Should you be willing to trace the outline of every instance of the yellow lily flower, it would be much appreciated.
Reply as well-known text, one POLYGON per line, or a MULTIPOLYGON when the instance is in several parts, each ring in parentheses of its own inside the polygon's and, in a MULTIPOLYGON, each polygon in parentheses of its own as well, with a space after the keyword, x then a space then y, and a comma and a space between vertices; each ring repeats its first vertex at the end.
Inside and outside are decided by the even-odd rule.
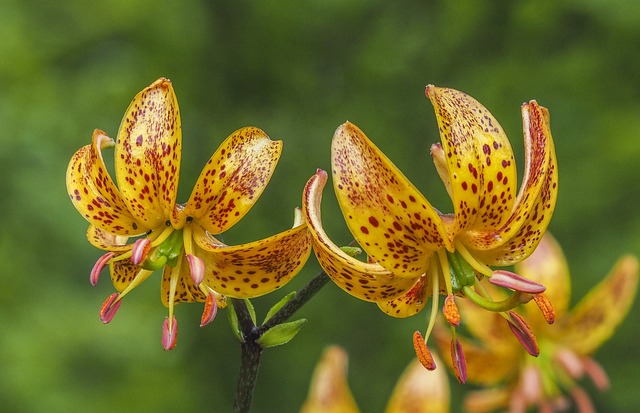
POLYGON ((91 273, 90 280, 94 286, 102 269, 108 264, 113 284, 119 292, 111 295, 105 302, 99 315, 104 323, 110 322, 125 296, 155 271, 163 268, 161 300, 170 312, 163 325, 163 347, 168 350, 176 346, 177 322, 174 315, 174 304, 181 302, 206 302, 201 325, 206 325, 214 319, 218 307, 225 307, 225 297, 249 298, 263 295, 284 285, 302 268, 311 251, 310 236, 297 210, 293 228, 262 240, 237 246, 229 246, 214 237, 228 229, 246 214, 259 197, 270 179, 281 153, 282 141, 272 141, 260 128, 246 127, 235 132, 226 139, 206 164, 187 203, 183 205, 176 204, 181 155, 182 135, 178 104, 171 82, 162 77, 136 95, 125 114, 115 142, 102 131, 94 130, 91 144, 80 148, 71 159, 66 174, 67 189, 73 205, 90 224, 86 237, 92 245, 107 252, 98 260, 91 273), (115 167, 116 183, 111 179, 103 160, 101 149, 115 147, 115 167))
MULTIPOLYGON (((332 141, 332 161, 333 183, 339 204, 352 234, 369 257, 366 263, 352 258, 333 243, 322 228, 320 202, 328 174, 320 169, 306 184, 302 207, 313 238, 315 253, 321 265, 336 284, 355 297, 376 303, 387 314, 397 317, 413 316, 424 307, 429 296, 433 296, 431 317, 426 332, 427 339, 434 326, 439 294, 446 295, 443 313, 454 329, 459 321, 455 297, 466 297, 488 310, 501 312, 530 353, 537 354, 535 339, 528 333, 525 321, 508 311, 544 290, 543 286, 507 271, 495 271, 489 266, 509 266, 525 258, 535 249, 550 221, 557 198, 557 167, 547 110, 533 101, 522 105, 525 145, 525 174, 520 190, 516 195, 516 167, 510 143, 496 119, 477 101, 464 93, 451 89, 428 86, 425 93, 434 105, 442 143, 431 146, 431 153, 438 172, 452 200, 454 210, 452 214, 441 214, 366 136, 359 128, 348 122, 337 128, 332 141), (511 297, 501 302, 491 300, 480 283, 484 277, 494 284, 516 290, 511 297)), ((417 331, 413 341, 417 353, 428 369, 435 368, 424 339, 417 331)), ((465 362, 460 345, 453 337, 452 354, 458 368, 458 380, 464 381, 465 362)))
MULTIPOLYGON (((528 407, 535 406, 542 412, 565 411, 572 402, 580 413, 595 412, 594 408, 587 394, 576 381, 587 375, 599 390, 607 389, 609 382, 604 370, 591 356, 605 341, 609 339, 628 312, 636 295, 638 283, 638 260, 633 256, 628 255, 621 258, 607 276, 596 286, 569 312, 568 305, 570 298, 570 279, 567 263, 560 247, 548 232, 534 253, 527 259, 517 265, 516 270, 534 280, 545 283, 548 289, 545 293, 554 304, 557 321, 552 325, 547 324, 532 304, 523 305, 522 311, 531 319, 531 327, 535 331, 541 351, 540 357, 536 359, 525 356, 503 324, 497 322, 497 317, 488 317, 473 305, 463 305, 460 310, 468 320, 474 320, 466 326, 476 340, 461 339, 465 347, 469 364, 468 376, 470 380, 488 388, 471 393, 465 400, 465 407, 471 413, 485 413, 506 409, 513 413, 526 412, 528 407)), ((446 330, 439 330, 437 335, 440 346, 445 347, 448 340, 446 330)))
MULTIPOLYGON (((449 413, 450 395, 447 377, 444 369, 430 375, 423 367, 418 360, 414 359, 407 367, 397 383, 390 398, 385 413, 449 413)), ((333 346, 326 349, 314 372, 308 397, 299 413, 360 413, 347 382, 347 364, 348 358, 346 352, 338 346, 333 346)))

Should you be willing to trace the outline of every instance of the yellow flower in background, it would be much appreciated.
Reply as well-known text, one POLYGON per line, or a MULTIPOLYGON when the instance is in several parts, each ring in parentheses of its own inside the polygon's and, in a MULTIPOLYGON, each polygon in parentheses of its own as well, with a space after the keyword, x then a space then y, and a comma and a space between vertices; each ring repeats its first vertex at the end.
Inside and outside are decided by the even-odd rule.
MULTIPOLYGON (((508 271, 494 270, 490 266, 509 266, 525 258, 535 249, 550 221, 557 198, 557 166, 547 110, 533 101, 522 105, 525 145, 525 173, 520 190, 516 195, 516 167, 510 143, 498 122, 483 105, 464 93, 451 89, 428 86, 425 93, 434 105, 442 142, 431 147, 433 160, 453 203, 453 214, 443 214, 434 207, 378 148, 354 125, 348 122, 337 128, 332 141, 332 161, 333 183, 339 204, 351 232, 368 256, 368 262, 358 261, 342 251, 330 240, 322 227, 320 208, 322 192, 328 177, 321 169, 308 181, 303 198, 303 210, 313 237, 315 253, 321 265, 336 284, 357 298, 375 302, 387 314, 397 317, 411 316, 420 311, 432 296, 432 310, 425 337, 431 333, 438 310, 438 295, 446 295, 443 312, 453 329, 460 322, 456 304, 456 297, 466 297, 488 310, 502 313, 516 335, 531 354, 537 355, 537 346, 524 321, 510 310, 545 290, 543 286, 508 271), (482 279, 515 291, 508 299, 493 301, 483 287, 482 279)), ((454 334, 451 347, 459 381, 465 381, 465 362, 461 347, 454 334)), ((424 338, 417 332, 413 342, 417 353, 427 368, 435 368, 424 338)))
MULTIPOLYGON (((415 358, 407 367, 397 383, 386 407, 385 413, 448 413, 450 402, 449 386, 446 372, 442 369, 432 373, 427 372, 415 358)), ((326 349, 314 372, 308 397, 299 413, 356 413, 360 412, 347 383, 347 364, 348 358, 346 353, 341 347, 333 346, 326 349)))
POLYGON ((91 144, 80 148, 71 159, 66 176, 67 187, 70 198, 76 208, 90 224, 86 237, 92 245, 107 252, 98 260, 91 273, 90 280, 94 286, 102 269, 109 264, 112 282, 119 293, 112 294, 105 302, 99 315, 104 323, 110 322, 125 296, 155 271, 162 269, 162 301, 170 312, 163 325, 163 345, 165 349, 172 349, 176 344, 177 324, 174 314, 174 304, 181 302, 206 302, 201 325, 205 325, 212 321, 218 308, 225 306, 225 297, 249 298, 263 295, 286 284, 303 266, 311 250, 310 236, 297 210, 294 228, 256 242, 235 246, 227 246, 214 236, 228 229, 244 216, 258 199, 271 177, 281 152, 282 142, 272 140, 259 128, 245 127, 235 132, 224 141, 205 166, 186 205, 176 205, 181 156, 182 134, 178 104, 171 82, 167 79, 161 78, 135 96, 126 112, 119 129, 116 143, 101 130, 94 131, 91 144), (115 183, 111 178, 103 161, 101 149, 115 147, 115 183))
MULTIPOLYGON (((556 321, 553 325, 546 324, 532 304, 524 305, 522 311, 531 321, 531 328, 536 334, 540 348, 540 356, 536 358, 526 357, 504 324, 500 323, 497 317, 490 317, 471 304, 462 306, 461 310, 466 320, 470 321, 466 326, 475 340, 460 339, 464 345, 469 365, 468 376, 470 381, 487 387, 472 393, 465 399, 465 407, 471 413, 485 413, 507 409, 512 413, 526 412, 528 407, 535 406, 544 412, 565 411, 572 402, 580 413, 594 412, 594 408, 587 394, 579 385, 577 381, 588 375, 599 390, 605 390, 609 384, 605 371, 591 356, 612 334, 625 317, 631 306, 636 295, 638 282, 638 260, 630 255, 622 257, 607 276, 597 285, 569 312, 568 307, 570 299, 570 276, 565 258, 557 242, 547 233, 535 252, 527 259, 516 266, 518 272, 547 286, 546 294, 555 305, 556 321)), ((447 347, 448 338, 445 330, 438 330, 437 336, 442 347, 447 347)))

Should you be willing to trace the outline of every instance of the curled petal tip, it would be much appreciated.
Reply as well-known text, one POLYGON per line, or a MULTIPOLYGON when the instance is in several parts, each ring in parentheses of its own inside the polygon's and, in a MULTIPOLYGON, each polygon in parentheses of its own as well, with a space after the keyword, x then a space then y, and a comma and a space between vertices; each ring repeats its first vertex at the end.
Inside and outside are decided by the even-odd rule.
POLYGON ((92 286, 96 286, 98 281, 99 276, 102 270, 108 263, 111 259, 115 255, 114 252, 108 252, 99 258, 92 269, 90 275, 90 282, 92 286))
POLYGON ((507 320, 509 327, 518 340, 529 354, 535 357, 539 356, 539 348, 535 337, 529 326, 521 316, 513 311, 508 312, 509 317, 507 320))
POLYGON ((167 351, 174 349, 176 345, 177 339, 177 319, 173 315, 171 319, 167 316, 163 324, 162 331, 162 342, 163 348, 167 351))
POLYGON ((132 248, 132 255, 131 260, 134 265, 139 265, 145 260, 148 255, 151 248, 151 241, 147 238, 141 238, 136 240, 132 248))
POLYGON ((456 338, 451 341, 451 355, 453 363, 455 374, 458 380, 461 384, 465 384, 467 379, 467 368, 466 361, 462 347, 460 341, 456 338))
POLYGON ((216 298, 214 293, 210 291, 207 297, 205 303, 205 307, 201 319, 200 327, 204 327, 210 323, 215 319, 217 312, 218 307, 216 298))
POLYGON ((205 268, 204 260, 192 254, 185 254, 190 268, 190 275, 193 282, 196 287, 200 285, 204 278, 205 268))
POLYGON ((489 282, 495 285, 511 289, 516 291, 533 294, 538 294, 543 292, 547 289, 542 285, 512 272, 503 270, 497 270, 493 272, 492 276, 489 280, 489 282))
POLYGON ((414 349, 416 353, 417 357, 420 362, 426 369, 431 371, 436 368, 436 364, 432 355, 423 337, 419 331, 415 331, 413 337, 413 341, 414 349))
POLYGON ((109 323, 114 317, 122 302, 118 299, 119 297, 119 293, 113 293, 104 302, 100 311, 100 317, 101 321, 105 324, 109 323))

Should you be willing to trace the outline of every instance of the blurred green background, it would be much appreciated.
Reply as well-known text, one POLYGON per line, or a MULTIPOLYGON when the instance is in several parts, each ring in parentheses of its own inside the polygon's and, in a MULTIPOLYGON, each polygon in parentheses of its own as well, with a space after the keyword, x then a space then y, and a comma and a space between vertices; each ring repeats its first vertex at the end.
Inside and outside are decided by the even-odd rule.
MULTIPOLYGON (((115 136, 121 118, 133 95, 162 75, 172 80, 181 105, 184 149, 179 199, 184 203, 204 163, 226 136, 242 126, 256 125, 284 143, 284 153, 268 189, 252 211, 224 239, 231 245, 264 237, 289 227, 304 184, 318 167, 328 169, 330 141, 334 129, 347 119, 357 124, 441 210, 450 210, 446 194, 432 164, 428 147, 439 139, 433 111, 423 92, 427 83, 463 90, 487 106, 508 132, 522 168, 521 102, 536 99, 550 110, 560 172, 560 196, 550 229, 565 248, 573 274, 573 303, 604 276, 622 253, 640 251, 639 177, 640 141, 640 9, 633 0, 516 2, 512 1, 271 1, 267 2, 184 0, 173 2, 155 0, 49 1, 3 0, 0 4, 0 208, 1 212, 0 364, 3 370, 0 393, 3 412, 231 411, 240 350, 229 328, 225 310, 205 330, 198 327, 202 305, 178 305, 180 325, 178 347, 172 352, 163 352, 160 339, 165 310, 159 299, 159 275, 128 296, 114 321, 105 327, 98 319, 99 307, 113 289, 106 275, 95 289, 90 286, 87 274, 101 253, 85 242, 86 223, 68 201, 64 180, 66 165, 78 147, 88 144, 94 127, 115 136)), ((293 342, 265 352, 255 395, 254 412, 297 411, 305 397, 313 367, 326 344, 340 344, 350 352, 350 383, 364 413, 382 410, 398 376, 412 357, 411 334, 427 325, 424 314, 398 321, 381 313, 374 304, 357 301, 330 283, 299 313, 310 320, 293 342)), ((612 390, 593 396, 600 411, 628 412, 640 405, 640 362, 636 318, 638 301, 616 335, 596 355, 611 376, 612 390)), ((326 190, 323 212, 328 231, 338 243, 351 241, 331 190, 326 190)), ((301 288, 319 269, 313 257, 300 275, 281 291, 254 301, 260 315, 288 291, 301 288)), ((453 395, 460 396, 464 388, 451 380, 453 395)), ((453 398, 454 412, 460 407, 460 397, 453 398)))

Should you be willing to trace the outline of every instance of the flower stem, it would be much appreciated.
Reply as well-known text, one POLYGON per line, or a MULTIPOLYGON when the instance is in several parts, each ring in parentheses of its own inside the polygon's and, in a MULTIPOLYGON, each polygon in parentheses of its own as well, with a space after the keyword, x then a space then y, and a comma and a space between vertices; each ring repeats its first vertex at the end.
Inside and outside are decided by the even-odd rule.
POLYGON ((318 292, 330 279, 325 272, 321 271, 288 302, 265 323, 259 327, 254 324, 244 299, 230 299, 238 318, 238 324, 242 335, 241 348, 241 363, 234 404, 234 413, 248 413, 251 407, 252 399, 260 363, 261 354, 263 349, 257 341, 267 330, 285 321, 289 318, 318 292))

